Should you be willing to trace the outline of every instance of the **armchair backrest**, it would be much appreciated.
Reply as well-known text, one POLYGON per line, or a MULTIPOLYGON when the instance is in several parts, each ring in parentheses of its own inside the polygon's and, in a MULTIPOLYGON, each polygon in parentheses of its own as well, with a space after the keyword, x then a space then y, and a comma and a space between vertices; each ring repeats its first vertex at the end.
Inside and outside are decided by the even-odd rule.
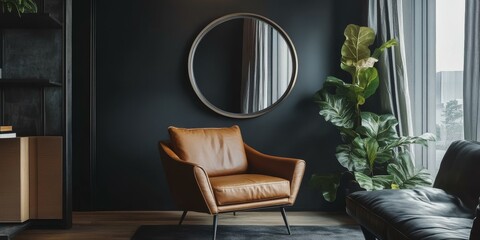
POLYGON ((182 160, 200 165, 207 173, 210 177, 237 174, 246 172, 248 166, 243 141, 239 127, 237 125, 227 128, 185 128, 169 127, 169 131, 172 148, 177 155, 182 160))
POLYGON ((479 180, 480 172, 480 143, 476 142, 462 140, 453 142, 448 149, 443 158, 441 164, 438 174, 435 180, 434 187, 442 189, 449 193, 459 197, 466 206, 472 210, 472 214, 477 205, 480 194, 480 184, 479 180))

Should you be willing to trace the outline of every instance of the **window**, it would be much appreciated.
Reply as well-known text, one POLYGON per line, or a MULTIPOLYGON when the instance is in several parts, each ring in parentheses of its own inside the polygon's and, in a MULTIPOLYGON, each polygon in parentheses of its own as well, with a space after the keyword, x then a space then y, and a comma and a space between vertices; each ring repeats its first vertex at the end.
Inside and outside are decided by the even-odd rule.
POLYGON ((465 7, 465 0, 436 0, 436 39, 436 78, 436 89, 435 93, 436 101, 436 133, 437 138, 436 147, 436 168, 438 168, 445 151, 452 142, 464 138, 463 125, 463 73, 464 51, 465 7))
POLYGON ((405 51, 412 108, 414 134, 418 135, 424 132, 430 132, 436 134, 438 140, 427 148, 416 146, 414 154, 418 165, 423 165, 435 176, 445 152, 451 142, 463 138, 463 69, 465 0, 427 0, 423 1, 411 0, 405 0, 403 4, 405 40, 405 51))

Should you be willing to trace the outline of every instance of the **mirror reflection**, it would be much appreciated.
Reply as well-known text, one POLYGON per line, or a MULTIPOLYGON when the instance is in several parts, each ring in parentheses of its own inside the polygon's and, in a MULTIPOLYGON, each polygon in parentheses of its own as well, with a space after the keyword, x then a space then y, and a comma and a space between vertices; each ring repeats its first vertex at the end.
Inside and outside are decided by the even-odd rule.
POLYGON ((194 55, 193 66, 194 80, 199 92, 204 96, 207 101, 215 107, 229 113, 238 114, 242 116, 248 116, 263 111, 272 106, 287 95, 295 81, 296 71, 293 46, 289 45, 283 34, 270 24, 260 19, 249 17, 242 17, 228 20, 210 29, 199 42, 194 55))

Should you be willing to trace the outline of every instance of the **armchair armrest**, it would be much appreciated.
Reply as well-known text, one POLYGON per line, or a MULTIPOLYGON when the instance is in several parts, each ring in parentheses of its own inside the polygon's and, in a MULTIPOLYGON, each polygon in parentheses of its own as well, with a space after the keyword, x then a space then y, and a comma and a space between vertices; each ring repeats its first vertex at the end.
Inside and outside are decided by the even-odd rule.
POLYGON ((278 177, 283 178, 290 181, 291 194, 289 199, 289 203, 292 204, 294 203, 303 178, 303 176, 306 164, 304 160, 291 158, 280 157, 264 154, 257 151, 251 147, 245 144, 245 150, 248 162, 248 166, 249 172, 256 173, 278 177))
POLYGON ((471 240, 476 239, 480 239, 480 197, 479 199, 479 205, 477 206, 476 213, 472 228, 470 238, 471 240))
POLYGON ((161 157, 165 171, 170 191, 175 202, 181 210, 189 210, 214 214, 218 213, 218 210, 210 183, 208 176, 205 170, 199 165, 181 160, 173 151, 167 142, 160 142, 159 147, 161 157))

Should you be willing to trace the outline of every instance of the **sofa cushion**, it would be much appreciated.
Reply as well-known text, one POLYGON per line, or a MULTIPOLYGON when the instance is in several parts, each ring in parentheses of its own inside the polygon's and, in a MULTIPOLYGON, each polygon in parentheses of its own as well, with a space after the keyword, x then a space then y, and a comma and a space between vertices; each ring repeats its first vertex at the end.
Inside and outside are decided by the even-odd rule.
POLYGON ((200 165, 206 171, 209 176, 218 176, 243 173, 246 172, 248 165, 243 141, 239 127, 237 125, 227 128, 186 128, 168 127, 173 149, 180 159, 200 165))
POLYGON ((218 205, 220 206, 225 205, 245 203, 284 198, 288 198, 290 195, 290 183, 288 180, 276 177, 257 174, 239 174, 237 175, 223 176, 210 178, 210 182, 218 205))
POLYGON ((381 239, 427 239, 431 240, 442 239, 469 239, 470 231, 472 226, 474 214, 459 198, 449 194, 440 189, 432 188, 421 188, 417 189, 385 190, 374 191, 370 192, 365 191, 352 193, 346 198, 347 204, 347 212, 359 222, 363 226, 376 235, 381 239))

